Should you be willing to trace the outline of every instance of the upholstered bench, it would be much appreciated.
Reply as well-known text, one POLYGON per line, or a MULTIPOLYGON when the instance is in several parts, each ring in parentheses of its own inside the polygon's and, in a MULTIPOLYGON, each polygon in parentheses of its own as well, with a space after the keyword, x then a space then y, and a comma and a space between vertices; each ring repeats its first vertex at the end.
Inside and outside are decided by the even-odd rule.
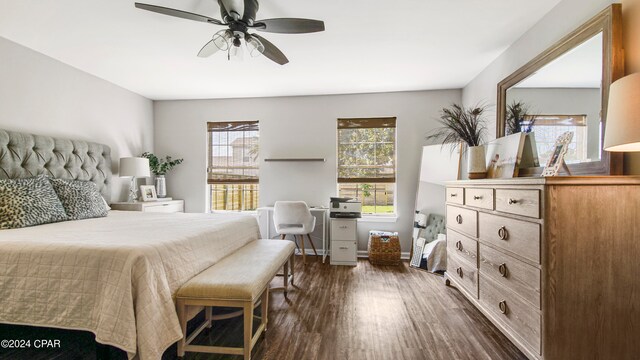
POLYGON ((269 284, 280 269, 284 268, 284 290, 286 295, 289 278, 289 268, 293 268, 295 246, 293 242, 277 240, 257 240, 249 243, 240 249, 191 279, 178 290, 176 300, 177 312, 184 337, 178 343, 178 356, 183 357, 186 351, 239 355, 244 355, 245 360, 251 359, 251 351, 262 332, 267 330, 269 284), (194 345, 190 344, 203 329, 211 327, 212 315, 211 307, 235 307, 243 309, 244 321, 244 340, 242 348, 194 345), (205 322, 198 327, 193 333, 187 336, 186 331, 188 308, 192 306, 205 307, 205 322), (253 312, 259 300, 261 303, 261 325, 253 336, 253 312))

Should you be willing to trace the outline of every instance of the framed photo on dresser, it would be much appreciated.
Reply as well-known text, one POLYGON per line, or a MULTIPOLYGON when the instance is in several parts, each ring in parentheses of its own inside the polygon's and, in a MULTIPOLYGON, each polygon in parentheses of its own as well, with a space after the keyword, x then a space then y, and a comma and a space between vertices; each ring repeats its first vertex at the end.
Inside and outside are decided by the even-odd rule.
POLYGON ((141 197, 142 201, 156 201, 158 200, 156 190, 154 185, 141 185, 140 187, 141 197))

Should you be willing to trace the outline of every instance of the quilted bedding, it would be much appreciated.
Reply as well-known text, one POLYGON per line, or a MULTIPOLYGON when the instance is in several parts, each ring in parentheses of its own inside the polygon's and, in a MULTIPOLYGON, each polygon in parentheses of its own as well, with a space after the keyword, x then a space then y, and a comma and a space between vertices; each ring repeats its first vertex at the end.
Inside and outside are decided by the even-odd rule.
POLYGON ((71 221, 26 228, 0 231, 0 323, 20 324, 92 331, 96 336, 97 342, 114 346, 126 351, 131 359, 137 354, 142 360, 159 359, 166 348, 182 337, 173 300, 173 296, 180 286, 197 274, 249 242, 259 238, 258 224, 254 216, 217 214, 163 214, 111 211, 106 218, 71 221))

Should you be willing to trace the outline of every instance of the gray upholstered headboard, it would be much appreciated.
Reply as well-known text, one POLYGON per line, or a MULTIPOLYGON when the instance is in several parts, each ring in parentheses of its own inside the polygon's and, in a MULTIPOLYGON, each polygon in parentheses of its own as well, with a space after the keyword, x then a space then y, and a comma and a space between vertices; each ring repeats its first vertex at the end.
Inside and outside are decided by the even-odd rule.
POLYGON ((84 141, 61 139, 45 136, 0 130, 0 179, 26 178, 42 174, 46 174, 55 178, 84 180, 96 183, 102 195, 110 204, 112 175, 110 148, 106 145, 84 141))

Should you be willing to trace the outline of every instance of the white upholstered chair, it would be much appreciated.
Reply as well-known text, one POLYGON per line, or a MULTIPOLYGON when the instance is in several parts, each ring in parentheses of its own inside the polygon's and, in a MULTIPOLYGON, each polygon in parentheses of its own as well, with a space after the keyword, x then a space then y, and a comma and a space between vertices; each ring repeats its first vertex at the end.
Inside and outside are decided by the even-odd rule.
POLYGON ((273 220, 277 233, 280 234, 282 239, 285 239, 286 235, 294 235, 294 242, 297 242, 299 235, 301 242, 301 251, 303 258, 303 262, 306 263, 305 247, 304 236, 306 235, 313 249, 315 255, 319 256, 309 234, 314 231, 316 219, 311 213, 307 204, 303 201, 277 201, 274 206, 274 211, 273 220))

